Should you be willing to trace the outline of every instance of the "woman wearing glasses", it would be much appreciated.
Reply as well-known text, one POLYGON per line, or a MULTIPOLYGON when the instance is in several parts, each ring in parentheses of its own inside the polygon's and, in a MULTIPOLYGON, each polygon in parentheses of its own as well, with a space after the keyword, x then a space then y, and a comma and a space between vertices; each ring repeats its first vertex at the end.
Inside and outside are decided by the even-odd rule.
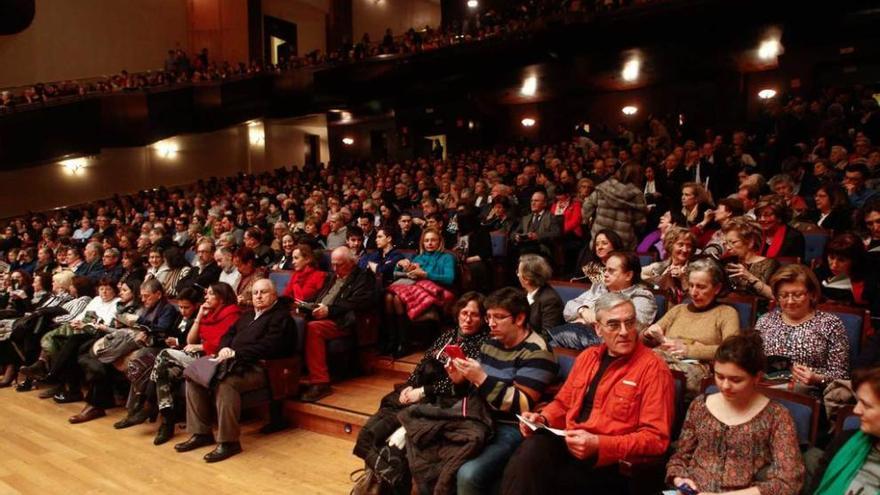
POLYGON ((779 307, 757 320, 756 329, 763 338, 765 355, 770 356, 785 356, 792 360, 792 376, 795 381, 806 386, 820 388, 835 379, 849 379, 849 344, 845 328, 838 316, 815 309, 820 296, 820 285, 812 271, 802 265, 787 265, 776 272, 769 282, 779 307))
POLYGON ((733 218, 726 222, 722 228, 724 236, 725 252, 721 260, 729 277, 731 288, 735 291, 759 296, 768 299, 772 298, 772 290, 767 283, 770 277, 780 265, 777 260, 760 255, 762 238, 761 227, 757 222, 743 216, 733 218))

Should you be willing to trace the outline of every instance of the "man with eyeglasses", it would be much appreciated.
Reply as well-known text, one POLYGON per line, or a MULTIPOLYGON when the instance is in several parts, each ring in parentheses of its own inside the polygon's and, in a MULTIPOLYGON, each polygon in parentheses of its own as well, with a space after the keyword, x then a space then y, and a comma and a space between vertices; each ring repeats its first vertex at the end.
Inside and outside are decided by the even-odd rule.
POLYGON ((178 293, 185 288, 190 287, 203 291, 215 283, 219 281, 222 269, 215 259, 215 244, 209 239, 204 239, 196 246, 196 256, 195 265, 190 271, 186 278, 178 282, 176 289, 178 293))
POLYGON ((546 387, 555 380, 558 367, 554 355, 540 335, 527 327, 530 311, 526 295, 521 291, 508 287, 495 291, 486 298, 485 303, 490 340, 481 347, 481 359, 454 359, 445 367, 452 381, 457 384, 469 382, 474 390, 490 405, 495 426, 494 435, 481 454, 462 465, 457 474, 457 494, 464 495, 489 493, 503 471, 508 459, 522 441, 522 436, 517 426, 516 415, 526 413, 536 405, 546 387))
POLYGON ((674 409, 674 392, 672 375, 664 362, 639 341, 635 307, 629 297, 619 293, 608 293, 599 298, 594 307, 597 316, 596 329, 604 343, 585 350, 577 359, 565 383, 552 402, 537 412, 522 413, 524 420, 564 431, 560 435, 543 429, 534 431, 524 422, 520 423, 520 431, 526 439, 511 458, 505 470, 501 492, 506 495, 546 493, 621 493, 627 491, 626 480, 619 473, 618 462, 662 455, 668 448, 674 409))

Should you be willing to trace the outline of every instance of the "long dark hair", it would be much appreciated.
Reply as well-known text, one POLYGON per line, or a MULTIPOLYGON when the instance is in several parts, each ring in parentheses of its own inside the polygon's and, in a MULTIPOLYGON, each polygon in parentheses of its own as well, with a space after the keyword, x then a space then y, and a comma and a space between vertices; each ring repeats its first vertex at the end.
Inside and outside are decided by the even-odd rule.
POLYGON ((237 304, 237 298, 235 293, 231 286, 224 282, 220 282, 210 285, 210 288, 221 302, 221 308, 233 304, 237 304))

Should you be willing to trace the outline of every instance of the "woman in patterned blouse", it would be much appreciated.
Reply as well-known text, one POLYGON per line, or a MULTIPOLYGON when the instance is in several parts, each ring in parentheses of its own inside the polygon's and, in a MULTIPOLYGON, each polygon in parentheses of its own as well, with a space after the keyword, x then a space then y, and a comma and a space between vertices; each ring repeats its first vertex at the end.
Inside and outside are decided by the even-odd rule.
POLYGON ((822 387, 835 379, 849 379, 849 343, 844 325, 836 315, 814 309, 820 297, 820 285, 812 271, 802 265, 787 265, 776 272, 769 282, 779 307, 758 319, 756 329, 763 337, 765 354, 769 356, 786 356, 792 360, 792 374, 795 381, 807 386, 822 387))
POLYGON ((765 364, 760 340, 755 334, 731 336, 720 345, 715 356, 715 381, 720 393, 697 397, 691 404, 675 452, 667 463, 666 482, 677 488, 685 485, 702 494, 734 492, 743 495, 771 494, 776 495, 796 495, 803 484, 804 467, 799 450, 796 430, 791 416, 783 406, 770 400, 759 391, 758 386, 765 364))

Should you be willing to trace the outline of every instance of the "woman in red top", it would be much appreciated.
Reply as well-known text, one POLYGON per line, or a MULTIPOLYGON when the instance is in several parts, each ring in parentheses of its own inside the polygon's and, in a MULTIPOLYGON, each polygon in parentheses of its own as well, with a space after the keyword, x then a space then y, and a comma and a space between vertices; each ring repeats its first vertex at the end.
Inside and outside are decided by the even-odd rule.
POLYGON ((303 301, 310 302, 315 298, 322 287, 326 276, 326 273, 317 269, 317 260, 311 247, 304 244, 298 244, 293 251, 293 273, 282 297, 286 297, 296 301, 303 301))
POLYGON ((238 319, 240 315, 236 294, 230 285, 220 282, 211 285, 206 291, 205 299, 187 336, 187 344, 182 350, 169 348, 161 351, 157 357, 150 379, 155 381, 158 406, 162 421, 154 441, 155 446, 171 440, 174 430, 174 393, 183 379, 183 370, 201 355, 213 355, 217 352, 220 340, 238 319))

